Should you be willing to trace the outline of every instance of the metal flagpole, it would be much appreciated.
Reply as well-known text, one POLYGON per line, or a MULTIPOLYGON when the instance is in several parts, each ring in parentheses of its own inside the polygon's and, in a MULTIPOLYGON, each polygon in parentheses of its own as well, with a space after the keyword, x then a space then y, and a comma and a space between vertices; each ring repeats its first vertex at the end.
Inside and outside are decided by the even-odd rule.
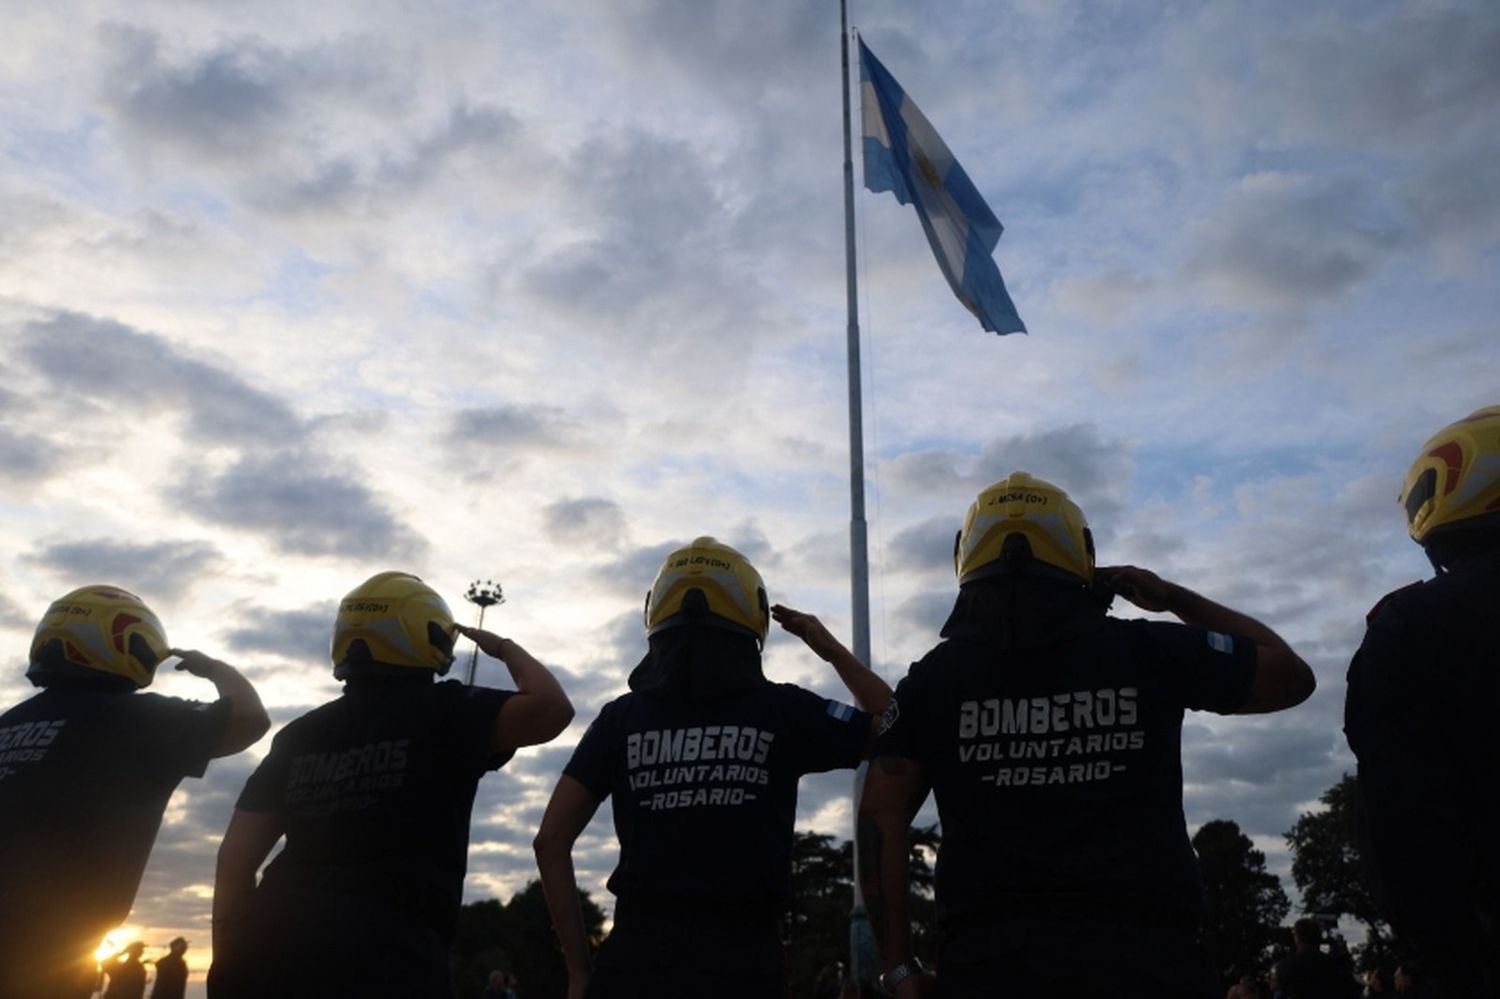
MULTIPOLYGON (((854 200, 847 0, 840 0, 844 164, 843 169, 846 266, 851 515, 850 526, 851 586, 854 655, 863 663, 871 667, 870 642, 867 531, 865 516, 861 381, 854 228, 854 200)), ((858 982, 872 981, 878 974, 873 935, 859 882, 858 811, 868 765, 862 763, 855 773, 853 795, 855 817, 853 899, 850 921, 850 975, 858 982)))

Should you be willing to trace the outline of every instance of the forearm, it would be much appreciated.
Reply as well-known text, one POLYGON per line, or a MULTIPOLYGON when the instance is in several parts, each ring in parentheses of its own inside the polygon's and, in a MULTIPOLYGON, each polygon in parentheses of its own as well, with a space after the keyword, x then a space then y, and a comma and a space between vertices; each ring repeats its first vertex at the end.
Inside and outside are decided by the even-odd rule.
POLYGON ((235 930, 236 924, 242 920, 255 885, 254 872, 226 872, 222 863, 216 875, 212 908, 212 944, 214 952, 218 954, 229 953, 237 936, 235 930))
POLYGON ((1179 584, 1167 582, 1165 590, 1166 609, 1187 624, 1214 631, 1239 634, 1262 646, 1287 647, 1283 639, 1267 626, 1250 616, 1217 603, 1179 584))
POLYGON ((883 969, 889 970, 913 957, 908 899, 908 825, 903 816, 887 809, 860 814, 857 831, 860 858, 859 876, 866 909, 879 950, 883 969))
POLYGON ((564 690, 553 674, 539 661, 512 639, 504 639, 501 644, 499 657, 509 671, 518 692, 539 697, 567 700, 564 690))
POLYGON ((877 716, 883 713, 892 694, 892 689, 881 676, 869 668, 846 649, 841 648, 829 661, 860 709, 877 716))
POLYGON ((590 967, 587 938, 571 852, 571 844, 539 838, 533 844, 545 899, 563 954, 569 977, 588 976, 590 967))

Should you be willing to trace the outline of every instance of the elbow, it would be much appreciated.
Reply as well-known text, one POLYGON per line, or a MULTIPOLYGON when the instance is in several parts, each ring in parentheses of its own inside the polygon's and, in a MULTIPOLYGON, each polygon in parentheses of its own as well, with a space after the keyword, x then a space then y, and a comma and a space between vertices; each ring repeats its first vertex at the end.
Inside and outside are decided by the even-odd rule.
POLYGON ((550 741, 562 733, 571 723, 575 716, 575 711, 570 701, 565 695, 561 695, 555 704, 550 705, 545 717, 545 727, 549 733, 544 741, 550 741))
POLYGON ((1293 683, 1291 694, 1290 706, 1294 706, 1302 703, 1309 699, 1316 690, 1317 686, 1316 676, 1310 667, 1299 658, 1297 664, 1299 668, 1293 683))
POLYGON ((559 857, 568 854, 571 850, 571 841, 560 835, 554 830, 543 824, 533 839, 532 846, 539 868, 546 868, 550 862, 559 857))
POLYGON ((248 748, 265 736, 271 727, 271 722, 268 714, 264 708, 258 704, 254 711, 248 713, 240 719, 237 726, 237 737, 235 741, 239 743, 233 751, 238 752, 248 748))

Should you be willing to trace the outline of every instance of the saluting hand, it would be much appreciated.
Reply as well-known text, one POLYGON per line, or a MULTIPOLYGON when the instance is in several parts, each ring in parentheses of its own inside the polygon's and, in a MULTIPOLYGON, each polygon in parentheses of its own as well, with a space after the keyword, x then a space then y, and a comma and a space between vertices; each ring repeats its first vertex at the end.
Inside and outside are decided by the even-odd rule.
POLYGON ((1095 568, 1095 574, 1105 582, 1116 592, 1138 607, 1148 611, 1167 611, 1172 603, 1171 595, 1175 585, 1164 580, 1151 571, 1133 566, 1100 566, 1095 568))
POLYGON ((179 661, 174 668, 179 671, 186 671, 195 676, 211 679, 216 675, 229 668, 227 664, 196 650, 173 648, 168 651, 170 656, 178 657, 179 661))
POLYGON ((771 615, 783 629, 801 639, 813 652, 826 661, 830 661, 844 649, 843 645, 832 635, 816 616, 798 611, 783 605, 778 604, 771 607, 771 615))
POLYGON ((485 654, 493 658, 504 661, 504 646, 510 641, 489 631, 454 623, 455 630, 460 634, 474 641, 485 654))

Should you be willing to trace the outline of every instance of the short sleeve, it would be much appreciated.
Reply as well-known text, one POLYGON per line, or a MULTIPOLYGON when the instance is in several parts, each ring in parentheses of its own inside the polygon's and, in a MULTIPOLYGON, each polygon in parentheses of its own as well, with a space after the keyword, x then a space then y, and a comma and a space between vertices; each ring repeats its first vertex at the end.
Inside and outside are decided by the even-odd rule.
POLYGON ((232 705, 226 698, 209 703, 169 697, 158 697, 151 701, 149 724, 143 727, 150 740, 152 758, 157 759, 162 769, 178 776, 203 777, 209 762, 217 752, 228 721, 232 705))
POLYGON ((283 728, 273 740, 271 750, 248 779, 236 803, 236 809, 261 813, 272 813, 284 811, 284 800, 283 795, 286 784, 288 761, 292 755, 287 744, 289 728, 283 728))
POLYGON ((500 769, 515 755, 513 750, 497 751, 493 749, 497 719, 504 705, 516 692, 483 687, 469 686, 453 681, 442 685, 453 688, 444 718, 450 726, 450 748, 456 766, 480 773, 500 769))
POLYGON ((919 761, 918 711, 920 682, 911 672, 900 680, 879 723, 873 756, 878 757, 895 757, 919 761))
POLYGON ((1253 641, 1240 635, 1215 632, 1192 626, 1161 622, 1143 622, 1150 645, 1147 673, 1153 680, 1160 683, 1164 694, 1171 700, 1189 709, 1231 714, 1241 709, 1249 699, 1257 665, 1257 648, 1253 641))
POLYGON ((790 734, 794 755, 794 766, 798 775, 857 767, 864 757, 872 721, 871 715, 849 704, 829 699, 795 686, 786 685, 777 707, 785 720, 778 727, 790 734))
POLYGON ((619 765, 622 755, 614 724, 614 703, 606 705, 584 733, 563 771, 564 775, 571 777, 585 786, 593 795, 601 800, 609 796, 615 784, 619 765))

